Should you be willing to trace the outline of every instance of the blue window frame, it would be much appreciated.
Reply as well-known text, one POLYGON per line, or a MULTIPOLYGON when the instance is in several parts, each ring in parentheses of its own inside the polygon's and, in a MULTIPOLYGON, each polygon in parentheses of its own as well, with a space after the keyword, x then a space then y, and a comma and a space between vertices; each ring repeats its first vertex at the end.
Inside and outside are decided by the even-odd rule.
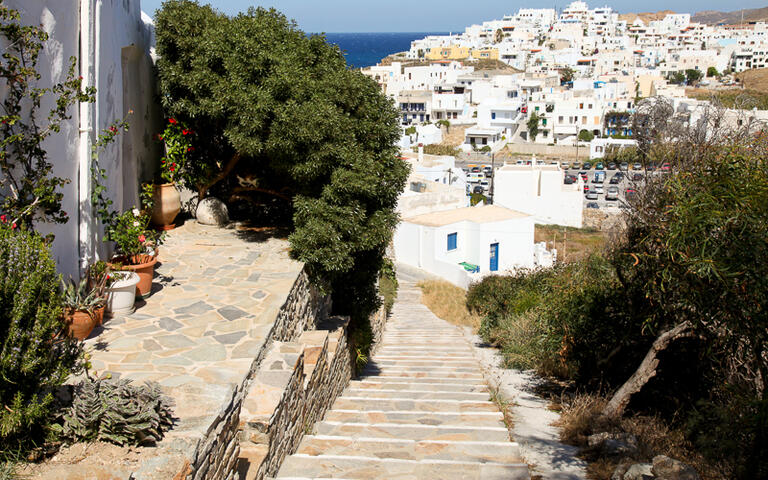
POLYGON ((447 249, 448 251, 455 250, 457 247, 457 233, 452 233, 447 235, 447 249))
POLYGON ((491 118, 494 119, 496 119, 496 113, 494 112, 491 113, 491 118))

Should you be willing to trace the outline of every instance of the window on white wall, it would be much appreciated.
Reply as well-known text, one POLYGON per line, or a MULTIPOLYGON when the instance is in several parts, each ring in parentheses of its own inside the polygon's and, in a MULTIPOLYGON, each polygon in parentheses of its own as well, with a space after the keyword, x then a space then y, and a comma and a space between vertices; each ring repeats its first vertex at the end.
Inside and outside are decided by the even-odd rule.
POLYGON ((457 249, 457 233, 452 233, 447 235, 447 250, 450 251, 457 249))

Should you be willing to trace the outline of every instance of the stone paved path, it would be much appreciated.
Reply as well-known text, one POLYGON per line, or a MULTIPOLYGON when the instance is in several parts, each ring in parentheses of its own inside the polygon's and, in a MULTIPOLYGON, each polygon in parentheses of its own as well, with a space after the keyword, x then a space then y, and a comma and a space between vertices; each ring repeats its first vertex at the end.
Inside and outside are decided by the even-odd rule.
POLYGON ((471 347, 460 331, 434 315, 420 301, 420 292, 413 282, 402 279, 397 301, 378 350, 360 379, 353 381, 310 435, 305 436, 296 453, 285 460, 277 477, 284 479, 335 478, 356 479, 529 479, 528 467, 520 459, 517 443, 511 442, 500 411, 490 399, 489 390, 471 347))

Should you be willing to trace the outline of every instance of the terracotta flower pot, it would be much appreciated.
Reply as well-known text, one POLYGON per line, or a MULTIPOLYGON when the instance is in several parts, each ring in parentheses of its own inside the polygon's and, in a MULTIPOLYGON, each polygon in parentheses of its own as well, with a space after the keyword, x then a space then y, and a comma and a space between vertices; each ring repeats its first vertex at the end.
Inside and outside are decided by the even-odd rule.
POLYGON ((91 313, 84 311, 70 311, 65 313, 70 334, 75 338, 82 341, 88 337, 96 326, 102 324, 104 312, 104 307, 95 310, 91 313))
POLYGON ((153 197, 154 205, 152 210, 151 219, 152 223, 162 230, 169 230, 175 228, 174 220, 180 211, 181 207, 180 199, 180 195, 174 183, 165 183, 167 184, 154 185, 153 197))
POLYGON ((136 273, 139 277, 139 281, 136 287, 138 296, 145 298, 151 294, 151 288, 155 265, 157 262, 157 254, 152 256, 148 255, 137 255, 130 257, 123 257, 115 259, 114 263, 121 263, 120 270, 125 271, 131 271, 136 273))

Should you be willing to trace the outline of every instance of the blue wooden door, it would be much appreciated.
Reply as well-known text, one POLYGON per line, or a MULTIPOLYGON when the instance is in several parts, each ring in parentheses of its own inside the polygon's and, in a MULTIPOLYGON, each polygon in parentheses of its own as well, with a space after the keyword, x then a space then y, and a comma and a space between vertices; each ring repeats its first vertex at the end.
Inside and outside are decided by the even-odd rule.
POLYGON ((494 243, 490 245, 490 266, 489 271, 498 271, 498 247, 499 247, 498 243, 494 243))

